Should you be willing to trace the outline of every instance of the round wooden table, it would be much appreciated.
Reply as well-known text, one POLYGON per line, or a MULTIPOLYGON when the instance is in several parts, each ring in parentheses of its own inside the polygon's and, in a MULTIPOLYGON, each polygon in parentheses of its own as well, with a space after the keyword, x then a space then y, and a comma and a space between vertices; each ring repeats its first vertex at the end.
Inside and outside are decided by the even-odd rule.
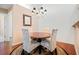
POLYGON ((35 50, 39 50, 39 54, 41 54, 41 50, 44 50, 41 45, 41 42, 42 40, 46 40, 45 39, 50 37, 50 33, 42 32, 33 32, 31 33, 31 37, 34 41, 35 40, 40 43, 39 47, 37 47, 39 48, 35 50))
POLYGON ((42 32, 32 32, 31 34, 31 38, 34 40, 41 41, 45 39, 50 37, 50 33, 42 32))

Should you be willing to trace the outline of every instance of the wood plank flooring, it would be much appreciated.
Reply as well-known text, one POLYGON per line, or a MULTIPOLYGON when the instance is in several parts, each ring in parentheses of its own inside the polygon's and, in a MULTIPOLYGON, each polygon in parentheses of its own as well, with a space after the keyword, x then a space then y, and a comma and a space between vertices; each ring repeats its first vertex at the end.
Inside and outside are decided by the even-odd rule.
POLYGON ((57 42, 57 46, 59 46, 65 50, 69 55, 75 55, 76 53, 74 46, 74 45, 61 42, 57 42))

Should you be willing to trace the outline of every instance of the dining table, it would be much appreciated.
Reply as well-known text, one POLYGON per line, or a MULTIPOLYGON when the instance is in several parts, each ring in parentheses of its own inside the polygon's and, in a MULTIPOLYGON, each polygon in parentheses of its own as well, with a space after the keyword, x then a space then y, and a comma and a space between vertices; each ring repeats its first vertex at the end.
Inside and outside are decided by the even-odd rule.
POLYGON ((45 39, 50 37, 50 33, 44 32, 32 32, 31 34, 31 38, 34 40, 38 40, 36 41, 41 42, 42 40, 46 40, 45 39))
POLYGON ((41 50, 43 50, 42 46, 41 45, 41 41, 46 40, 46 38, 50 38, 50 33, 46 32, 32 32, 31 35, 32 40, 34 40, 40 43, 39 47, 37 47, 39 48, 35 50, 39 50, 39 54, 41 54, 41 50))

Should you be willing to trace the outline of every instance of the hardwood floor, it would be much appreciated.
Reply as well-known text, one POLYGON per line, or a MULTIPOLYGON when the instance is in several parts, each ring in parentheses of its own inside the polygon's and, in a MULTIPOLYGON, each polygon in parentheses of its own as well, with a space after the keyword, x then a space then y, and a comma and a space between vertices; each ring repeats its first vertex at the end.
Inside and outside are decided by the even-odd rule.
MULTIPOLYGON (((19 46, 23 44, 22 43, 12 47, 12 49, 9 42, 0 42, 0 55, 8 55, 15 49, 19 46)), ((70 55, 76 55, 76 54, 75 50, 74 45, 61 42, 57 42, 57 46, 61 47, 63 49, 70 55)))
POLYGON ((11 51, 10 45, 8 41, 4 42, 0 42, 0 55, 9 55, 11 51))
POLYGON ((57 42, 57 46, 61 47, 62 48, 70 55, 76 55, 76 51, 75 50, 74 45, 61 42, 57 42))

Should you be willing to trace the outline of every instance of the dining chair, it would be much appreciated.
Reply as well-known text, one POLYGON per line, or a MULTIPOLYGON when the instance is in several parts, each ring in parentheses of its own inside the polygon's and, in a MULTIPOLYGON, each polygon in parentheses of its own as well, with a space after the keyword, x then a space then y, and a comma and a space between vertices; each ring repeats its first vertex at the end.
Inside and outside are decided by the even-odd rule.
POLYGON ((57 33, 57 29, 53 29, 52 31, 50 43, 51 45, 50 44, 51 48, 50 51, 53 52, 55 50, 56 46, 56 39, 57 33))
POLYGON ((57 30, 55 29, 54 28, 50 34, 50 38, 48 38, 45 40, 41 42, 42 46, 46 47, 48 49, 52 52, 55 50, 56 46, 56 36, 57 30))
POLYGON ((39 45, 39 43, 30 42, 32 41, 32 40, 30 36, 30 34, 28 30, 29 29, 22 29, 23 35, 23 50, 27 52, 26 54, 31 54, 31 51, 39 45))

